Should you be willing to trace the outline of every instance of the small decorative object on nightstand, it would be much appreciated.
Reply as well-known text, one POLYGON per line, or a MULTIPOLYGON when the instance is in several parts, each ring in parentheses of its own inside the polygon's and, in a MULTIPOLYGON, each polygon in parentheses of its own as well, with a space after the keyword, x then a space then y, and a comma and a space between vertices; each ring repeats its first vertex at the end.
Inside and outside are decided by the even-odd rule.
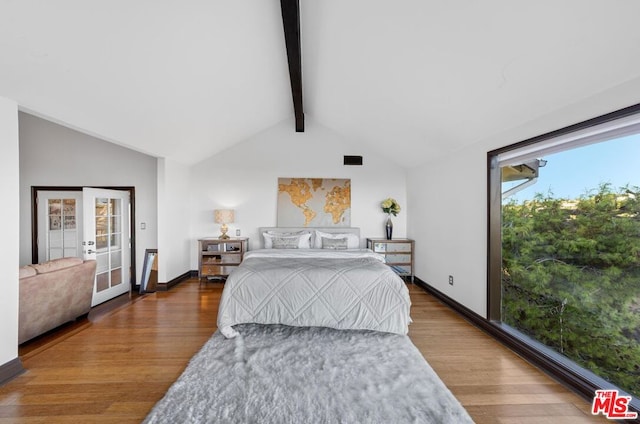
POLYGON ((198 278, 209 277, 221 277, 226 278, 232 270, 242 262, 244 254, 248 249, 248 238, 239 237, 237 238, 229 238, 225 239, 217 238, 203 238, 198 240, 199 252, 198 259, 199 257, 198 278))
POLYGON ((386 237, 387 241, 392 239, 393 225, 392 221, 390 217, 392 215, 397 216, 401 209, 400 206, 396 200, 392 198, 387 198, 381 202, 381 208, 383 212, 387 214, 387 218, 385 226, 386 237))
POLYGON ((226 234, 228 230, 227 224, 234 222, 234 210, 228 209, 218 209, 214 211, 214 219, 216 223, 221 224, 221 235, 218 237, 221 239, 229 239, 230 237, 226 234))
POLYGON ((415 242, 411 239, 396 239, 392 240, 382 239, 366 238, 367 247, 375 252, 385 256, 386 264, 402 277, 410 277, 412 284, 414 280, 414 248, 415 242))

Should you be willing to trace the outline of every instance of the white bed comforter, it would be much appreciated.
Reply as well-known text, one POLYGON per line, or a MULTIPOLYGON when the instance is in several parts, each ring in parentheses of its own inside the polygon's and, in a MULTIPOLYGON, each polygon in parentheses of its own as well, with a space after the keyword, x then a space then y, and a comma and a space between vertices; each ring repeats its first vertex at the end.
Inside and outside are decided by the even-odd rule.
POLYGON ((367 249, 341 250, 313 249, 263 249, 247 252, 241 265, 229 275, 224 287, 218 314, 218 327, 225 336, 234 337, 233 325, 247 323, 272 324, 282 324, 294 326, 319 326, 340 329, 366 329, 407 335, 410 318, 410 298, 405 282, 385 264, 382 256, 367 249))

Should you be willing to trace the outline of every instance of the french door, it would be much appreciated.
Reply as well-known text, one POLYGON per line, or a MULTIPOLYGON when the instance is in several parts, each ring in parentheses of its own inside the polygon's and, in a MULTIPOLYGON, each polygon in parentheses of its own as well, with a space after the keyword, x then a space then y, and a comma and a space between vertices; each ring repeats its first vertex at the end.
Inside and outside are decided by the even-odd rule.
POLYGON ((84 260, 93 259, 97 260, 97 265, 92 306, 102 303, 117 296, 130 291, 130 238, 129 231, 130 205, 129 192, 114 190, 90 188, 84 187, 83 192, 83 237, 82 246, 84 260))

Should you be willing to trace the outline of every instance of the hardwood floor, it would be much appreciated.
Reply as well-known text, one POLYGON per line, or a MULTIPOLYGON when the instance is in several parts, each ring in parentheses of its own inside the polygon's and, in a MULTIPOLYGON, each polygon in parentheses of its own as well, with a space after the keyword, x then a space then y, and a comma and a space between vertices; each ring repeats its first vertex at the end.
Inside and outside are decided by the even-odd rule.
MULTIPOLYGON (((65 327, 55 333, 21 346, 20 355, 27 372, 0 388, 0 423, 139 423, 181 373, 189 361, 215 330, 217 308, 223 284, 190 279, 170 290, 122 300, 94 309, 87 319, 65 327)), ((589 403, 572 393, 536 369, 416 286, 409 285, 412 301, 412 316, 414 321, 410 327, 410 337, 434 369, 478 424, 575 423, 608 422, 604 418, 591 416, 589 403)))

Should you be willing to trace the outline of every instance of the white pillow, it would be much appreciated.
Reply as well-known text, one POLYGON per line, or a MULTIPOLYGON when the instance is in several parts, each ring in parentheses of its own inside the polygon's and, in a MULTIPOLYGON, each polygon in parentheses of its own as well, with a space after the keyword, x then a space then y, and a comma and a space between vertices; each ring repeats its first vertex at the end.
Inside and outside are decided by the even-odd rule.
POLYGON ((308 249, 311 247, 310 243, 311 233, 307 232, 303 232, 299 234, 285 233, 267 232, 263 233, 264 243, 264 249, 271 249, 275 247, 282 248, 282 246, 297 246, 294 248, 304 249, 308 249), (274 246, 274 240, 277 239, 276 246, 274 246))
POLYGON ((359 237, 355 234, 345 233, 334 233, 336 234, 322 232, 316 230, 315 233, 314 248, 320 249, 323 248, 322 243, 322 238, 334 239, 345 238, 347 239, 347 249, 358 249, 360 246, 360 241, 359 237))

